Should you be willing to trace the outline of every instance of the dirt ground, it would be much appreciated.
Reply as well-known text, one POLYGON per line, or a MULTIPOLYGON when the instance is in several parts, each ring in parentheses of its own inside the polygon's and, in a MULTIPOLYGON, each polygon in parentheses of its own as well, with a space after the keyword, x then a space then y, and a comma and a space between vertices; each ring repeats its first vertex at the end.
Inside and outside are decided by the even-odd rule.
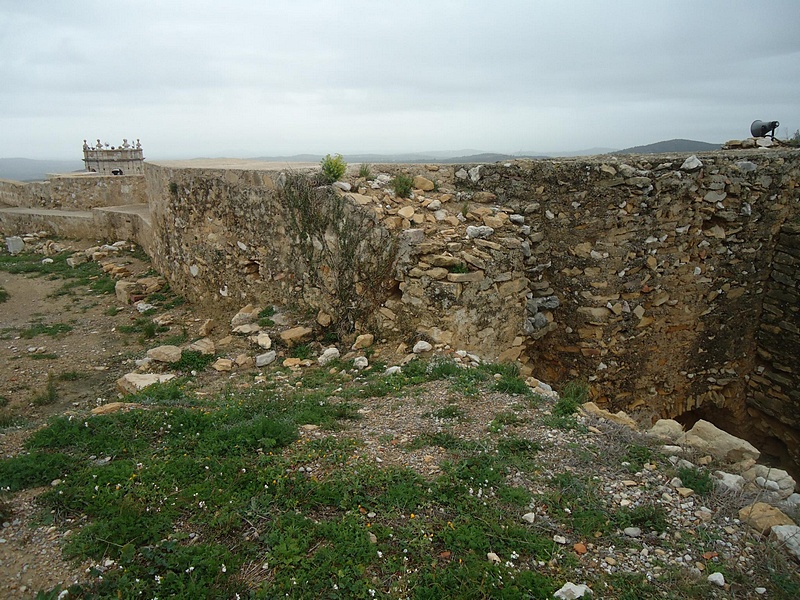
MULTIPOLYGON (((135 334, 123 334, 117 330, 118 326, 132 323, 140 316, 134 307, 119 302, 113 294, 99 295, 78 288, 69 294, 53 295, 64 284, 64 280, 12 274, 0 270, 0 287, 8 293, 8 299, 0 305, 0 413, 4 422, 0 431, 0 457, 5 458, 18 454, 31 431, 45 423, 50 416, 57 414, 87 414, 93 407, 118 397, 114 382, 123 374, 134 369, 134 360, 143 356, 146 349, 135 334), (25 338, 22 334, 38 324, 46 326, 67 325, 72 329, 52 336, 44 333, 25 338), (55 387, 54 401, 41 399, 47 392, 49 379, 55 387)), ((59 584, 69 585, 82 577, 85 566, 66 563, 61 558, 60 539, 65 533, 48 524, 37 525, 35 498, 40 491, 35 489, 1 497, 6 503, 5 518, 0 531, 0 598, 32 598, 36 591, 50 589, 59 584)), ((135 274, 144 274, 150 266, 132 257, 119 259, 135 274)), ((190 307, 180 307, 175 313, 179 320, 192 319, 190 307)))

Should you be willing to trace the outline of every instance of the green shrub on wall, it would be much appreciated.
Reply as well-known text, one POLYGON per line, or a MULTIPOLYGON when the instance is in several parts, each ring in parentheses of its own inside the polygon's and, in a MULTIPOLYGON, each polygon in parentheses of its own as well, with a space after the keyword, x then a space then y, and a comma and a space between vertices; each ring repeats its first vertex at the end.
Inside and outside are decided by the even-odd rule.
POLYGON ((346 173, 347 164, 343 159, 342 154, 337 154, 333 157, 329 154, 321 161, 322 175, 325 183, 331 184, 339 180, 346 173))
POLYGON ((388 296, 394 282, 394 269, 397 256, 397 240, 379 225, 374 215, 347 201, 328 187, 315 187, 312 180, 300 174, 293 174, 288 176, 281 190, 281 203, 287 210, 287 231, 294 242, 292 246, 298 278, 304 282, 303 291, 307 301, 328 313, 333 319, 337 334, 342 338, 354 332, 356 322, 367 320, 388 296))

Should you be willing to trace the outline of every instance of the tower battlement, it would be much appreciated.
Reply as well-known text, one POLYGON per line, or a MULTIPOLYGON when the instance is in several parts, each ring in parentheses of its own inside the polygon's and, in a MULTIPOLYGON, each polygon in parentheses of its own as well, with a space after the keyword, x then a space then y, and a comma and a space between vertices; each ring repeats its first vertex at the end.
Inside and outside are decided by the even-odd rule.
POLYGON ((122 145, 117 147, 104 144, 98 139, 96 145, 90 146, 85 139, 83 144, 84 162, 86 171, 106 175, 123 175, 144 174, 143 162, 144 160, 142 147, 140 142, 137 138, 135 146, 124 139, 122 145))

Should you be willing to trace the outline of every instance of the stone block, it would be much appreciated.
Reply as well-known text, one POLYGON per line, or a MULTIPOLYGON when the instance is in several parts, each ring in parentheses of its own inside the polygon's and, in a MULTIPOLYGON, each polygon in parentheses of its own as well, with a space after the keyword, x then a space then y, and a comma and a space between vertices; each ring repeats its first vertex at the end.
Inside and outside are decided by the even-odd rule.
POLYGON ((8 252, 13 255, 18 254, 24 250, 25 244, 22 238, 18 236, 10 236, 5 238, 6 247, 8 252))
POLYGON ((777 508, 763 502, 757 502, 739 510, 739 519, 763 535, 769 532, 772 527, 783 525, 795 525, 791 518, 777 508))
POLYGON ((280 335, 281 339, 287 346, 291 347, 297 344, 299 344, 309 339, 314 331, 310 327, 299 326, 283 331, 280 335))
POLYGON ((708 453, 720 460, 730 463, 735 463, 749 459, 756 460, 760 455, 760 451, 746 441, 732 435, 703 420, 699 420, 694 426, 677 440, 678 443, 692 446, 703 452, 708 453))

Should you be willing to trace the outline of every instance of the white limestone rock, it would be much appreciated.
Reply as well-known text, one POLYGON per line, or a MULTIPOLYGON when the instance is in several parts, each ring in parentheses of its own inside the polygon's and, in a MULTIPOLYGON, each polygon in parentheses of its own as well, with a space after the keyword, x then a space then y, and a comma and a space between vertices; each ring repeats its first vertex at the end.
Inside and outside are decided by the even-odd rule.
POLYGON ((175 378, 175 374, 151 374, 129 373, 117 380, 116 384, 117 390, 124 394, 133 394, 142 390, 151 385, 167 382, 175 378))
POLYGON ((320 366, 325 366, 334 360, 340 358, 340 352, 336 347, 332 347, 327 349, 318 357, 317 361, 320 366))
POLYGON ((10 236, 5 238, 5 241, 7 249, 10 254, 14 255, 18 254, 24 250, 25 243, 21 237, 17 236, 10 236))
POLYGON ((771 528, 770 534, 770 538, 777 542, 779 546, 783 548, 797 560, 800 560, 800 528, 796 525, 776 525, 771 528))
POLYGON ((594 595, 593 592, 586 584, 575 584, 571 582, 566 582, 561 588, 554 593, 554 597, 564 600, 578 600, 576 599, 594 595))
POLYGON ((423 340, 419 340, 414 346, 412 350, 413 354, 418 354, 431 351, 433 349, 432 345, 428 342, 423 340))
POLYGON ((255 361, 256 367, 260 368, 266 366, 270 364, 276 360, 276 351, 272 350, 265 353, 256 356, 255 361))
POLYGON ((703 167, 703 163, 695 156, 697 155, 692 155, 685 160, 681 166, 680 169, 684 171, 691 172, 696 171, 703 167))
POLYGON ((710 454, 719 460, 731 463, 736 463, 747 460, 757 460, 760 455, 760 451, 746 441, 736 437, 718 428, 705 420, 700 420, 677 440, 677 444, 689 445, 702 452, 710 454))

